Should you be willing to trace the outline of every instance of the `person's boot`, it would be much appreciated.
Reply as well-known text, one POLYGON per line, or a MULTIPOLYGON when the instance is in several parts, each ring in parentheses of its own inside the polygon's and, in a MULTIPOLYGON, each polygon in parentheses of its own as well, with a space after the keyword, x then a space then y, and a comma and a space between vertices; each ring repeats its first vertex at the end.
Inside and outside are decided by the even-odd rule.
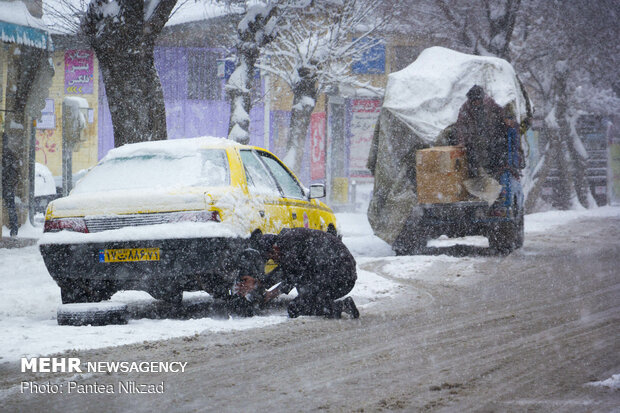
POLYGON ((294 300, 289 303, 287 310, 288 314, 290 318, 296 318, 300 316, 301 314, 301 309, 299 303, 294 300))
POLYGON ((343 311, 351 316, 351 318, 355 319, 359 318, 359 312, 352 298, 353 297, 346 297, 343 301, 343 311))

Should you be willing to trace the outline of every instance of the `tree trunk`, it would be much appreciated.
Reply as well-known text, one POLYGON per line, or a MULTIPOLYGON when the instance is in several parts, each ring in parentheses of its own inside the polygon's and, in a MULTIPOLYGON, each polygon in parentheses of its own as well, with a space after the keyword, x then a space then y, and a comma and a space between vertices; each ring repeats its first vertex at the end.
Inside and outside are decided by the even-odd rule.
POLYGON ((140 50, 139 53, 130 54, 122 50, 95 50, 99 59, 100 67, 104 82, 114 130, 115 148, 130 143, 155 140, 162 140, 167 138, 164 98, 160 82, 154 64, 153 50, 140 50))
POLYGON ((550 142, 545 155, 545 163, 538 174, 536 183, 528 195, 526 206, 526 211, 532 212, 550 170, 556 167, 558 176, 558 181, 554 189, 554 206, 562 210, 568 210, 575 206, 572 201, 575 197, 581 205, 587 208, 591 206, 589 200, 588 191, 590 191, 585 174, 586 166, 586 161, 576 146, 575 140, 579 138, 572 135, 568 119, 567 66, 562 62, 557 62, 556 67, 556 72, 554 76, 553 97, 555 101, 555 119, 557 123, 555 127, 545 124, 545 129, 550 142))
POLYGON ((7 144, 18 157, 18 164, 17 168, 18 175, 17 184, 15 190, 16 195, 25 203, 28 198, 29 181, 28 176, 29 131, 31 126, 26 115, 26 107, 29 95, 32 93, 32 89, 43 53, 42 50, 26 46, 10 45, 8 54, 6 100, 5 128, 7 144))
POLYGON ((254 9, 250 9, 245 17, 238 26, 238 37, 237 48, 238 58, 236 68, 226 86, 231 104, 231 114, 228 133, 229 139, 245 144, 249 143, 250 139, 249 126, 250 128, 251 93, 254 80, 255 67, 262 47, 274 40, 277 33, 271 20, 277 18, 279 11, 275 5, 270 5, 263 8, 258 12, 254 9))
POLYGON ((81 26, 97 56, 104 82, 114 130, 115 147, 130 143, 167 139, 164 97, 159 77, 154 64, 154 43, 167 21, 177 0, 158 0, 148 4, 149 8, 145 9, 146 4, 144 0, 117 0, 116 8, 111 8, 110 3, 99 0, 90 3, 86 14, 81 22, 81 26))
POLYGON ((229 139, 245 144, 249 143, 250 139, 249 129, 250 125, 251 93, 254 70, 258 54, 258 48, 254 52, 250 51, 243 51, 239 57, 239 62, 227 86, 228 93, 231 104, 231 112, 228 135, 229 139))
POLYGON ((304 149, 311 117, 313 111, 316 103, 317 90, 316 89, 316 76, 314 71, 308 68, 300 68, 298 71, 300 80, 293 90, 293 106, 291 114, 291 119, 289 139, 287 146, 287 152, 285 157, 285 161, 290 168, 297 174, 300 172, 304 153, 304 149))

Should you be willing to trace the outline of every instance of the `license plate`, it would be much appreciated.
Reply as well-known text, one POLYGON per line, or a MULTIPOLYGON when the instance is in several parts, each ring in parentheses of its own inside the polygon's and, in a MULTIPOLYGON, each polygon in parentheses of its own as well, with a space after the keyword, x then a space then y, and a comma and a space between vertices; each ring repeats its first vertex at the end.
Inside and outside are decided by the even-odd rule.
POLYGON ((128 248, 126 249, 103 249, 99 251, 99 262, 104 262, 108 263, 115 262, 128 262, 151 261, 160 261, 160 248, 128 248))

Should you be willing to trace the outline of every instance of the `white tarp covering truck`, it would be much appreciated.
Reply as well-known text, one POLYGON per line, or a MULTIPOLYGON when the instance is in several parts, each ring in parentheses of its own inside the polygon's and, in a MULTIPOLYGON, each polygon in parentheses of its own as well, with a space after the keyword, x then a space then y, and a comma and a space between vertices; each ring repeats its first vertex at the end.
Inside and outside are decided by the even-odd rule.
MULTIPOLYGON (((433 47, 423 51, 417 59, 405 69, 389 75, 383 104, 375 131, 367 165, 375 177, 373 196, 368 209, 368 218, 375 234, 391 245, 397 254, 419 253, 425 246, 427 240, 444 234, 448 236, 483 235, 489 238, 490 248, 507 253, 523 244, 523 196, 518 174, 507 172, 500 177, 501 193, 495 202, 490 205, 480 199, 452 200, 448 199, 432 203, 419 202, 418 187, 420 180, 416 175, 416 153, 425 148, 447 145, 445 135, 450 126, 456 122, 460 108, 467 98, 466 94, 473 85, 478 85, 501 106, 511 104, 518 122, 523 122, 531 111, 522 87, 511 65, 505 60, 493 57, 472 56, 441 47, 433 47)), ((511 147, 513 152, 521 148, 511 147)))

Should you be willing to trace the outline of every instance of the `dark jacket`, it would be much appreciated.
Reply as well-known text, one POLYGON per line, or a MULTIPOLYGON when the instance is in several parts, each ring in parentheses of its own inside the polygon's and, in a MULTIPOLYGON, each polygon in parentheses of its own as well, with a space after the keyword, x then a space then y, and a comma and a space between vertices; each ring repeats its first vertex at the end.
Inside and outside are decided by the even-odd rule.
POLYGON ((356 263, 354 258, 347 248, 337 236, 323 231, 301 228, 285 229, 275 237, 275 248, 280 251, 276 263, 278 267, 274 276, 283 282, 282 291, 293 287, 308 286, 318 289, 335 299, 346 295, 353 287, 357 278, 356 271, 356 263))
POLYGON ((460 109, 457 121, 455 125, 455 132, 459 142, 466 150, 469 172, 474 174, 476 169, 481 167, 488 172, 493 173, 498 171, 506 162, 506 131, 503 116, 503 109, 490 97, 486 96, 480 106, 473 105, 469 100, 464 103, 460 109))
POLYGON ((14 196, 15 190, 18 183, 19 176, 19 160, 15 153, 12 151, 7 143, 7 137, 4 133, 3 138, 2 167, 2 194, 3 198, 14 196))

